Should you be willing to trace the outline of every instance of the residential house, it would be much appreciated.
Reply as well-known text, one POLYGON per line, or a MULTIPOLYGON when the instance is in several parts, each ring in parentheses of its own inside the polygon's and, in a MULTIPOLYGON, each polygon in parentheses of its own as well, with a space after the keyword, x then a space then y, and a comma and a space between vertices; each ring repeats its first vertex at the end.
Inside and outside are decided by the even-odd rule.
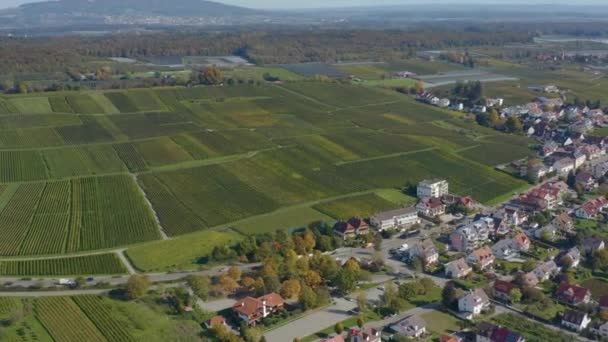
POLYGON ((598 198, 585 202, 580 208, 575 211, 575 215, 580 218, 587 219, 592 219, 598 216, 604 209, 608 208, 608 200, 604 197, 598 197, 598 198))
POLYGON ((601 148, 595 145, 587 144, 580 148, 580 149, 583 154, 585 154, 587 160, 592 161, 597 159, 606 154, 604 149, 601 148))
POLYGON ((437 106, 442 108, 446 108, 450 106, 451 102, 449 99, 445 98, 441 98, 437 104, 437 106))
POLYGON ((425 266, 435 265, 439 259, 439 255, 434 244, 432 240, 428 239, 425 239, 413 245, 410 251, 410 258, 420 258, 422 262, 425 266))
POLYGON ((564 212, 558 215, 553 219, 552 224, 554 226, 560 230, 566 232, 572 232, 574 229, 574 223, 572 219, 568 214, 564 212))
POLYGON ((512 239, 504 239, 499 241, 491 247, 492 252, 496 258, 505 260, 506 259, 510 259, 518 255, 518 251, 514 248, 512 239))
POLYGON ((574 153, 572 153, 572 158, 574 159, 575 163, 575 169, 579 169, 585 163, 587 159, 585 154, 581 151, 577 150, 576 149, 574 153))
POLYGON ((470 313, 474 315, 478 315, 478 314, 490 307, 490 301, 487 295, 483 289, 476 289, 468 292, 458 299, 458 304, 459 312, 466 313, 470 313))
POLYGON ((275 293, 271 293, 257 298, 247 297, 236 302, 232 308, 234 314, 250 326, 254 326, 262 319, 271 315, 284 308, 285 303, 282 297, 275 293))
POLYGON ((573 247, 573 248, 563 255, 560 261, 565 264, 566 263, 568 264, 570 268, 574 268, 578 267, 581 261, 582 257, 581 253, 577 247, 573 247))
POLYGON ((504 99, 502 98, 487 98, 486 101, 486 107, 502 107, 504 103, 504 99))
POLYGON ((525 342, 525 339, 521 335, 501 326, 497 326, 487 322, 482 322, 477 325, 476 332, 475 342, 525 342))
POLYGON ((604 163, 600 163, 592 167, 593 174, 595 178, 599 179, 605 176, 608 172, 608 162, 602 162, 604 163))
POLYGON ((370 221, 372 225, 380 230, 385 230, 389 229, 402 228, 416 224, 420 224, 421 220, 418 215, 416 208, 411 207, 407 208, 403 208, 385 212, 379 213, 371 217, 370 221))
POLYGON ((548 141, 550 142, 547 142, 543 145, 542 152, 545 157, 547 157, 551 155, 556 152, 559 148, 559 145, 553 141, 548 141))
POLYGON ((604 323, 597 325, 591 328, 591 332, 597 336, 598 336, 601 338, 608 338, 608 322, 604 322, 604 323))
POLYGON ((464 258, 461 258, 448 263, 445 266, 445 273, 446 277, 456 279, 460 279, 465 277, 472 272, 472 268, 468 265, 464 258))
POLYGON ((463 338, 453 335, 442 335, 439 340, 439 342, 463 342, 463 338))
POLYGON ((555 209, 555 207, 563 203, 562 197, 568 190, 568 186, 563 182, 554 182, 550 183, 547 183, 539 187, 533 189, 527 193, 519 197, 518 202, 519 204, 528 210, 539 212, 547 210, 555 209))
POLYGON ((560 177, 564 177, 566 176, 575 169, 575 161, 571 158, 566 157, 558 160, 552 166, 555 171, 560 177))
POLYGON ((492 265, 495 259, 491 249, 487 246, 485 246, 475 250, 467 256, 467 262, 471 264, 476 265, 482 270, 492 265))
POLYGON ((571 285, 566 283, 562 283, 558 288, 555 293, 555 297, 560 300, 573 305, 585 304, 589 302, 591 298, 591 293, 588 289, 575 285, 571 285))
POLYGON ((445 195, 449 195, 449 184, 446 180, 438 179, 433 179, 429 180, 424 180, 419 183, 417 187, 417 197, 421 199, 427 197, 432 197, 439 198, 445 195))
POLYGON ((446 208, 445 204, 439 198, 435 197, 426 197, 421 200, 416 207, 419 214, 424 216, 431 217, 437 216, 445 214, 446 208))
POLYGON ((585 171, 583 171, 578 173, 575 177, 575 184, 581 187, 586 191, 591 191, 599 186, 598 185, 598 184, 594 177, 592 173, 585 171))
POLYGON ((450 247, 454 250, 462 252, 466 252, 478 247, 480 245, 488 241, 490 234, 494 231, 496 220, 490 217, 482 217, 477 219, 470 224, 459 227, 458 229, 450 234, 450 247))
POLYGON ((512 247, 518 251, 525 252, 529 251, 531 243, 529 238, 523 233, 522 234, 521 232, 516 234, 512 240, 514 247, 512 247))
POLYGON ((591 321, 587 313, 576 310, 567 310, 564 314, 562 318, 561 325, 566 328, 572 330, 579 332, 587 328, 591 321))
POLYGON ((361 330, 357 329, 351 329, 350 334, 350 338, 349 342, 381 342, 381 331, 374 328, 366 328, 361 330))
POLYGON ((506 206, 502 215, 505 225, 519 226, 523 224, 528 221, 528 214, 524 211, 519 208, 511 206, 506 206))
POLYGON ((418 338, 426 334, 426 323, 420 316, 416 315, 411 315, 394 324, 390 325, 389 329, 399 335, 411 338, 418 338))
POLYGON ((511 293, 513 289, 517 288, 513 283, 505 281, 500 280, 496 280, 494 283, 493 287, 494 291, 494 297, 498 299, 506 302, 510 302, 511 300, 511 293))
POLYGON ((334 224, 333 229, 334 233, 339 236, 345 240, 349 238, 354 238, 360 235, 364 235, 369 233, 369 226, 363 219, 359 218, 352 218, 347 221, 339 221, 334 224))
POLYGON ((535 275, 539 282, 543 282, 558 274, 561 269, 553 260, 543 262, 537 265, 537 267, 531 272, 535 275))
POLYGON ((590 255, 594 254, 596 252, 605 248, 605 244, 603 240, 599 238, 591 236, 583 239, 582 245, 583 251, 584 249, 585 254, 590 255))
POLYGON ((222 316, 215 316, 205 321, 205 326, 209 329, 210 329, 217 326, 226 326, 226 319, 222 316))

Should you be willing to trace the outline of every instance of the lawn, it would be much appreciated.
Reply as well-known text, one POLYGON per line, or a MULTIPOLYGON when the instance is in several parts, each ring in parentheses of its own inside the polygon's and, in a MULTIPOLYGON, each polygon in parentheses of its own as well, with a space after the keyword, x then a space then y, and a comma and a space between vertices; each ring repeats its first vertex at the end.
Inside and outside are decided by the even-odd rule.
POLYGON ((584 281, 581 286, 590 290, 592 295, 593 299, 598 300, 602 297, 608 294, 608 283, 605 279, 593 278, 584 281))
POLYGON ((427 324, 427 330, 438 334, 451 333, 456 331, 460 331, 460 327, 459 320, 453 316, 447 313, 440 311, 436 310, 422 315, 421 317, 427 324))
POLYGON ((183 270, 191 269, 199 267, 205 264, 214 247, 231 245, 236 243, 243 238, 236 233, 228 232, 205 231, 175 238, 170 240, 153 242, 139 245, 132 247, 127 250, 127 255, 137 269, 147 272, 154 271, 183 270))
POLYGON ((543 341, 566 342, 577 341, 572 336, 560 333, 560 331, 550 329, 539 323, 534 322, 515 314, 501 314, 493 317, 491 320, 494 324, 498 324, 521 334, 528 341, 543 341))

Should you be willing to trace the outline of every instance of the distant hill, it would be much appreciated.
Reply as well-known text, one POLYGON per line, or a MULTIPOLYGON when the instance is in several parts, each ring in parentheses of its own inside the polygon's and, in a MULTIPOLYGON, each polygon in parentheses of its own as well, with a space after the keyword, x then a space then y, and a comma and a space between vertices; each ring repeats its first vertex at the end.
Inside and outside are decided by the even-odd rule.
POLYGON ((204 16, 213 17, 243 15, 250 15, 258 12, 250 9, 222 4, 216 2, 201 0, 60 0, 58 1, 52 1, 24 4, 19 7, 22 14, 33 16, 52 16, 88 14, 95 14, 101 16, 133 15, 142 16, 166 16, 183 17, 204 16))
POLYGON ((263 12, 241 7, 227 5, 211 1, 201 0, 59 0, 25 4, 20 6, 15 10, 11 10, 12 24, 16 26, 42 27, 49 26, 62 26, 75 24, 79 25, 88 24, 92 25, 101 24, 142 25, 150 24, 167 25, 181 25, 230 24, 237 22, 236 18, 255 17, 263 14, 263 12))

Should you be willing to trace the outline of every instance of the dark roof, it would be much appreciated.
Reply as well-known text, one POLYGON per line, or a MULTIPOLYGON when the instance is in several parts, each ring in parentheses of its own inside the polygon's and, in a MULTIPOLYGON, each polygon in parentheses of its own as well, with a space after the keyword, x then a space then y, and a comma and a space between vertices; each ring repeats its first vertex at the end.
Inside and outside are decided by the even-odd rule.
POLYGON ((578 325, 581 325, 586 315, 586 313, 580 311, 574 310, 569 310, 564 313, 563 320, 570 323, 578 325))

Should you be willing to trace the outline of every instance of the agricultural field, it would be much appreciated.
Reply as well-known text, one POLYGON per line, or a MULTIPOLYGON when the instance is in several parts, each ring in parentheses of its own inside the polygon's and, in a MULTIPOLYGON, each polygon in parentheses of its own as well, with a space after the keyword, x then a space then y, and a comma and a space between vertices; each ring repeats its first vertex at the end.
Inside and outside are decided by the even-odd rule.
POLYGON ((13 99, 9 100, 12 105, 19 113, 24 114, 39 114, 52 113, 53 111, 47 97, 18 97, 13 99))
POLYGON ((297 206, 262 215, 256 216, 239 221, 232 224, 235 230, 246 235, 252 235, 269 232, 274 232, 278 230, 287 230, 292 231, 306 227, 311 223, 317 221, 333 222, 335 219, 317 210, 308 206, 297 206))
POLYGON ((9 260, 0 261, 0 275, 5 276, 78 276, 101 275, 124 274, 128 271, 115 253, 63 258, 38 259, 24 260, 9 260))
POLYGON ((332 217, 337 220, 346 220, 352 217, 368 218, 379 212, 400 208, 400 204, 389 201, 373 193, 324 202, 314 206, 315 209, 332 217))
POLYGON ((242 238, 242 236, 230 231, 218 232, 220 231, 205 231, 187 235, 164 241, 151 242, 132 247, 127 250, 127 256, 137 269, 145 272, 190 269, 198 267, 204 264, 206 259, 210 254, 214 247, 219 246, 237 244, 242 238))
POLYGON ((0 245, 0 256, 52 254, 105 248, 158 239, 159 235, 151 210, 147 207, 142 195, 135 182, 128 176, 86 178, 52 182, 28 183, 20 185, 7 202, 0 214, 0 231, 4 237, 0 245))
MULTIPOLYGON (((0 191, 0 256, 55 255, 141 244, 128 251, 130 256, 141 270, 196 266, 213 247, 213 240, 171 258, 165 251, 159 259, 151 255, 164 246, 159 229, 175 240, 230 227, 243 235, 300 227, 316 220, 328 221, 355 215, 365 216, 412 203, 399 189, 430 177, 448 178, 455 193, 472 196, 482 202, 490 202, 526 185, 522 182, 491 168, 495 165, 528 156, 530 141, 524 137, 508 136, 464 120, 462 114, 417 103, 409 96, 377 87, 302 80, 282 68, 239 68, 256 74, 273 71, 295 80, 281 84, 249 84, 219 87, 169 88, 58 93, 46 96, 4 96, 0 100, 0 191), (509 151, 500 151, 505 144, 509 151)), ((455 69, 449 64, 409 60, 399 64, 356 66, 368 74, 408 70, 406 66, 455 69)), ((10 266, 32 267, 33 273, 46 272, 43 266, 10 266)), ((236 241, 231 232, 228 240, 221 234, 217 241, 236 241)))
POLYGON ((187 341, 199 340, 195 337, 201 332, 201 328, 192 316, 176 315, 169 311, 169 306, 160 302, 157 296, 151 295, 137 302, 129 302, 114 300, 104 296, 82 295, 71 297, 23 298, 11 297, 0 298, 0 319, 4 321, 10 317, 21 316, 17 322, 3 325, 2 341, 13 342, 51 342, 55 341, 68 342, 96 341, 101 342, 127 342, 144 341, 159 342, 173 340, 177 331, 187 341))
POLYGON ((296 73, 295 73, 283 68, 277 67, 250 67, 239 67, 225 72, 226 77, 227 77, 239 80, 253 80, 260 81, 264 80, 264 75, 267 74, 277 78, 282 81, 294 81, 301 80, 304 78, 296 73))

